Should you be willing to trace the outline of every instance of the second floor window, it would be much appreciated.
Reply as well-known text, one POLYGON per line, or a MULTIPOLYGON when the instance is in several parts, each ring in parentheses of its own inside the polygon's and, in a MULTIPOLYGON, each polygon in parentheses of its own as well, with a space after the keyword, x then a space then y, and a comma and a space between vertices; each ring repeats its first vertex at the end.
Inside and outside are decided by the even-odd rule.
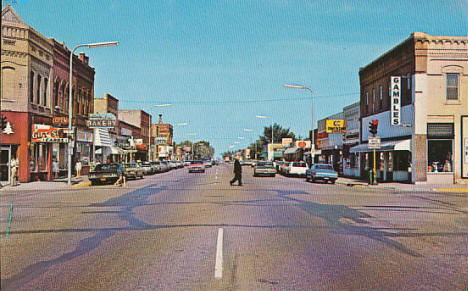
POLYGON ((451 73, 446 75, 447 77, 447 94, 446 99, 449 100, 458 100, 458 74, 455 74, 451 73))

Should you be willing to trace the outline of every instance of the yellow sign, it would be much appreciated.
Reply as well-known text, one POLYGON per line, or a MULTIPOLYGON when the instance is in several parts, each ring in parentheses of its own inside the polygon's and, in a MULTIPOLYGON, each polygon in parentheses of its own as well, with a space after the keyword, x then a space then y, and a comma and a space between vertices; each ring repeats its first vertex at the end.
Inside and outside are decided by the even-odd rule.
POLYGON ((326 120, 326 132, 329 133, 346 133, 347 127, 347 125, 346 120, 326 120))

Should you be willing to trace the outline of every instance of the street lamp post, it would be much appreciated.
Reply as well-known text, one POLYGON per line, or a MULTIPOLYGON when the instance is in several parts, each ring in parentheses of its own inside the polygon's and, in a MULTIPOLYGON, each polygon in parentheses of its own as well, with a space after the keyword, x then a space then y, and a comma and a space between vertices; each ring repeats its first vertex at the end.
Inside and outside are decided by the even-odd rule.
MULTIPOLYGON (((69 100, 68 104, 69 108, 68 116, 69 120, 68 129, 69 135, 71 135, 72 129, 72 110, 73 105, 72 100, 73 82, 72 78, 73 72, 73 55, 76 50, 81 47, 96 48, 100 47, 117 46, 118 42, 114 41, 112 42, 104 42, 85 44, 81 44, 76 46, 71 50, 70 55, 70 61, 69 65, 70 69, 69 76, 69 100)), ((72 158, 74 146, 73 140, 69 137, 68 154, 68 175, 67 184, 71 186, 71 168, 72 158)))
POLYGON ((314 163, 315 153, 315 146, 314 127, 315 127, 314 120, 314 103, 313 92, 309 87, 301 85, 299 85, 285 84, 284 87, 287 88, 300 89, 304 90, 308 90, 311 94, 312 98, 311 97, 312 103, 312 122, 311 141, 311 151, 312 163, 314 163))

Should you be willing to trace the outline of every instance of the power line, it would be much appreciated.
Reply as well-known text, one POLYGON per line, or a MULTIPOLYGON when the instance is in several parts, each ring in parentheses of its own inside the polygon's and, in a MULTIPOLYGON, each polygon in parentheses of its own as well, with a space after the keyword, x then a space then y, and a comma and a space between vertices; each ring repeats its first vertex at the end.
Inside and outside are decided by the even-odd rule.
POLYGON ((319 98, 338 98, 346 96, 359 95, 361 93, 357 93, 347 93, 331 95, 322 95, 301 97, 291 98, 265 99, 261 99, 257 100, 253 99, 247 100, 233 100, 211 101, 151 101, 141 100, 143 101, 133 100, 119 99, 119 102, 128 103, 141 103, 160 104, 170 102, 171 104, 184 105, 210 105, 233 104, 242 104, 255 103, 278 102, 283 102, 288 101, 286 102, 294 101, 307 100, 319 98))

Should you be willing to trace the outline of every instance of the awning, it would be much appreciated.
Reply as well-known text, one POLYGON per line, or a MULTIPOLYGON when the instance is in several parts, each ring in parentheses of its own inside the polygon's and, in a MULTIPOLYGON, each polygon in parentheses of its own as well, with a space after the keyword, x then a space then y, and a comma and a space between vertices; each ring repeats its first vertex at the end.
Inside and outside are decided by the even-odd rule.
MULTIPOLYGON (((410 151, 410 146, 411 142, 410 138, 405 140, 397 140, 391 141, 381 142, 381 145, 379 149, 376 149, 376 151, 410 151)), ((370 152, 374 150, 370 148, 368 148, 368 144, 361 144, 350 148, 350 153, 355 153, 370 152)))
POLYGON ((116 146, 110 146, 111 152, 111 154, 116 154, 120 155, 125 153, 122 149, 116 146))
POLYGON ((286 149, 284 153, 285 155, 288 154, 295 154, 298 149, 297 147, 293 147, 286 149))

